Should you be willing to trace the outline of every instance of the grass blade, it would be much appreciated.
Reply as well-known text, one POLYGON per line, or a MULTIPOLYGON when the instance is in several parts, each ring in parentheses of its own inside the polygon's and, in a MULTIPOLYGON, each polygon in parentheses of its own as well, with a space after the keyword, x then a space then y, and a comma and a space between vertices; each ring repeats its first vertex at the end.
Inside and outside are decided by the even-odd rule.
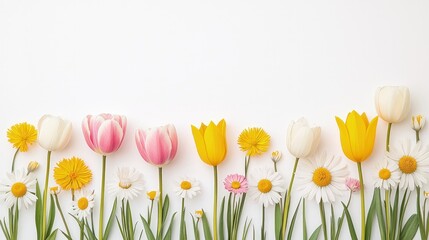
POLYGON ((352 240, 358 240, 354 226, 352 219, 348 210, 348 209, 344 203, 341 204, 343 205, 346 216, 346 217, 348 224, 350 235, 352 240))

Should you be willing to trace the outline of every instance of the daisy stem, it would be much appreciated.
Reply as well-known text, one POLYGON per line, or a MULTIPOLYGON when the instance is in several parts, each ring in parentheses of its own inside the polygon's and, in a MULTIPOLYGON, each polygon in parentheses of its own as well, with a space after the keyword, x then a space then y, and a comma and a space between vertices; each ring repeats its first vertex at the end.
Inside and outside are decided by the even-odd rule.
POLYGON ((41 239, 43 240, 47 237, 45 236, 46 232, 46 221, 47 215, 46 217, 47 203, 47 195, 49 178, 50 162, 51 155, 51 151, 48 151, 47 154, 47 163, 45 179, 45 183, 43 195, 43 204, 42 223, 42 230, 41 234, 42 238, 41 239))
POLYGON ((387 239, 391 239, 389 238, 390 228, 390 200, 389 202, 390 196, 390 188, 389 190, 385 190, 385 204, 386 222, 386 235, 387 239))
POLYGON ((362 172, 361 162, 357 162, 358 169, 359 175, 360 187, 360 191, 361 209, 361 239, 365 239, 365 206, 364 187, 364 182, 362 172))
POLYGON ((387 135, 386 140, 386 151, 388 151, 389 153, 390 149, 390 138, 392 123, 388 123, 387 135))
POLYGON ((184 240, 185 238, 185 234, 184 236, 185 230, 185 207, 184 200, 186 199, 182 198, 181 203, 181 213, 180 220, 181 218, 180 225, 180 234, 179 236, 180 240, 184 240))
POLYGON ((81 220, 80 231, 80 238, 78 239, 83 240, 84 240, 84 227, 85 221, 83 220, 81 220))
POLYGON ((283 213, 282 227, 281 232, 280 238, 282 238, 283 239, 285 235, 287 226, 287 222, 289 211, 291 195, 291 192, 294 180, 297 167, 298 166, 299 158, 296 158, 295 162, 291 179, 288 190, 287 191, 287 195, 285 201, 283 213))
POLYGON ((148 223, 150 226, 151 222, 152 215, 153 209, 153 205, 154 201, 152 199, 151 202, 148 218, 148 223))
POLYGON ((216 240, 218 239, 217 226, 217 208, 218 182, 217 170, 217 166, 215 166, 213 167, 214 177, 214 194, 213 211, 213 227, 214 239, 212 240, 216 240))
POLYGON ((261 240, 265 240, 265 207, 266 206, 262 205, 262 218, 261 233, 261 240))
POLYGON ((420 139, 419 132, 421 131, 417 130, 415 131, 416 133, 416 144, 420 139))
POLYGON ((70 238, 71 236, 71 235, 65 218, 61 207, 59 202, 58 197, 56 193, 54 193, 54 197, 56 205, 61 217, 63 222, 66 229, 67 234, 70 238))
POLYGON ((277 162, 275 161, 273 161, 274 167, 275 172, 277 172, 277 162))
POLYGON ((99 223, 99 240, 103 240, 103 226, 104 208, 104 203, 105 185, 105 180, 106 162, 106 157, 104 154, 102 157, 102 172, 101 191, 100 204, 99 223))
POLYGON ((320 200, 319 205, 320 213, 322 224, 323 229, 324 237, 325 240, 328 240, 327 228, 326 223, 325 212, 324 205, 322 200, 320 200))
POLYGON ((303 218, 303 240, 307 240, 308 239, 307 234, 306 216, 306 206, 305 202, 306 204, 305 198, 303 198, 303 212, 302 210, 303 218))
POLYGON ((17 148, 16 152, 14 154, 12 164, 12 169, 11 167, 12 172, 14 172, 15 166, 15 161, 20 148, 17 148))
POLYGON ((162 176, 162 167, 159 167, 158 170, 159 190, 160 194, 159 196, 158 213, 158 217, 157 234, 158 238, 161 238, 162 232, 163 208, 163 195, 162 176))
POLYGON ((247 179, 247 175, 250 162, 250 156, 246 155, 245 158, 245 176, 247 179))

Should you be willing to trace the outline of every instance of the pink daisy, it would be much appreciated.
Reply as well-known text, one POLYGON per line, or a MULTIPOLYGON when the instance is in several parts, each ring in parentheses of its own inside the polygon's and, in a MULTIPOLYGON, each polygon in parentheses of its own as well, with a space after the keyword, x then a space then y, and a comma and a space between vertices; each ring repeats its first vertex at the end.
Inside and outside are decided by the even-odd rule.
POLYGON ((248 182, 245 176, 237 174, 233 174, 229 175, 225 178, 224 183, 225 189, 232 193, 237 194, 246 193, 248 189, 248 182))

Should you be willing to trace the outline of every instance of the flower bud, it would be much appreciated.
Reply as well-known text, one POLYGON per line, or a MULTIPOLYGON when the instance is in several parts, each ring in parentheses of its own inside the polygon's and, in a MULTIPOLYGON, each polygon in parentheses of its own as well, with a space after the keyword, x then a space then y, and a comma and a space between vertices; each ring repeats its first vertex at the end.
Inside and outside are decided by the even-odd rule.
POLYGON ((37 170, 39 166, 39 163, 36 161, 30 161, 27 167, 27 172, 29 173, 33 172, 37 170))
POLYGON ((425 118, 421 115, 415 115, 417 116, 412 116, 412 129, 416 131, 419 131, 424 127, 425 123, 425 118))

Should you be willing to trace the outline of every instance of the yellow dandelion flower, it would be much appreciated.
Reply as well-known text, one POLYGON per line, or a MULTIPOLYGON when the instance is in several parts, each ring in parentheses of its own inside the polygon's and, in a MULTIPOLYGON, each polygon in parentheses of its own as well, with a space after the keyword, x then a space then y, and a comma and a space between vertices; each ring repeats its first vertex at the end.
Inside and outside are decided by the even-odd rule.
POLYGON ((243 130, 238 139, 238 143, 242 151, 247 152, 246 155, 251 156, 259 155, 267 151, 269 147, 270 143, 270 135, 269 135, 261 128, 252 127, 247 129, 243 130))
POLYGON ((56 182, 62 189, 67 190, 78 190, 88 184, 92 179, 92 173, 91 171, 82 159, 75 157, 70 158, 72 159, 64 159, 57 163, 57 165, 54 169, 54 178, 56 182))
POLYGON ((28 149, 28 145, 30 145, 34 143, 37 139, 37 132, 36 128, 32 125, 25 122, 21 123, 19 123, 14 125, 8 129, 7 133, 8 141, 13 144, 13 147, 18 149, 22 152, 26 152, 28 149))

